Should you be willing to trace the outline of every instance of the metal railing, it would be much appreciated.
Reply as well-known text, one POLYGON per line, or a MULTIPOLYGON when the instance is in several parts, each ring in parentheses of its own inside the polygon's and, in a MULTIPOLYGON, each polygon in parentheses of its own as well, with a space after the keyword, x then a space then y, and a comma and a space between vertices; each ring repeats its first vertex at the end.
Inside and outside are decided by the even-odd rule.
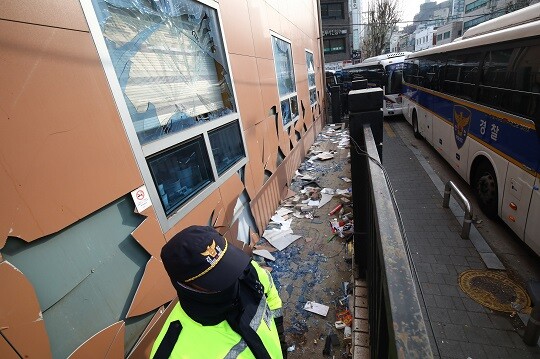
POLYGON ((468 239, 470 231, 473 215, 473 210, 469 200, 465 196, 459 189, 452 181, 448 181, 445 186, 443 202, 443 208, 449 208, 451 190, 454 190, 457 196, 457 198, 462 204, 464 208, 465 212, 463 224, 461 234, 461 238, 468 239))
POLYGON ((351 172, 352 176, 355 231, 354 235, 355 257, 360 276, 367 279, 369 294, 368 304, 369 310, 370 358, 433 358, 432 352, 416 289, 414 278, 410 267, 409 256, 402 234, 400 224, 385 174, 380 163, 375 141, 369 123, 351 120, 349 125, 351 140, 351 172))

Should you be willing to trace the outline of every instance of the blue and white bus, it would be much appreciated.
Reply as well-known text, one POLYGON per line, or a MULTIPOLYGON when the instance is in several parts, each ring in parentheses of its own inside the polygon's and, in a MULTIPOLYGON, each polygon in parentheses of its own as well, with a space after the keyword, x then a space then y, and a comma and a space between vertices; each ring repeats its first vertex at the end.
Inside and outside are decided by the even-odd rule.
POLYGON ((399 53, 391 53, 365 59, 362 63, 357 64, 344 67, 341 71, 342 80, 345 91, 350 90, 351 82, 358 79, 368 79, 368 88, 375 87, 380 87, 384 89, 384 97, 382 107, 384 116, 402 115, 402 78, 403 62, 406 56, 410 52, 401 52, 399 53))
POLYGON ((540 3, 479 25, 468 30, 459 41, 410 54, 405 61, 403 88, 404 96, 404 116, 412 126, 416 137, 422 137, 436 149, 471 186, 484 213, 490 217, 499 216, 535 253, 540 254, 540 134, 538 130, 540 126, 540 3))

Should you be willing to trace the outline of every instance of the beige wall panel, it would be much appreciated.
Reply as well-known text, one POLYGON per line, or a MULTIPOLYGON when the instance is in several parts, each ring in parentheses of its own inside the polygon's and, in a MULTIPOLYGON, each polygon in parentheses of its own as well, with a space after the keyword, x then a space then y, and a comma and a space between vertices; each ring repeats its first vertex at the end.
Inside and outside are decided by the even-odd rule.
POLYGON ((133 300, 128 311, 126 318, 129 318, 147 313, 157 308, 167 302, 172 300, 176 296, 176 292, 170 281, 166 271, 159 257, 151 257, 149 261, 147 262, 144 273, 133 300))
POLYGON ((240 111, 244 130, 249 128, 262 121, 266 117, 264 108, 259 80, 257 62, 254 57, 236 55, 232 54, 230 56, 232 72, 233 73, 238 104, 240 111))
POLYGON ((298 141, 296 137, 295 127, 302 122, 302 119, 300 115, 300 118, 296 123, 293 128, 293 126, 292 125, 289 131, 289 138, 293 148, 297 145, 298 141))
POLYGON ((263 109, 265 114, 268 115, 272 106, 276 106, 276 110, 280 112, 278 91, 277 87, 277 83, 274 64, 274 60, 263 59, 257 58, 257 65, 259 73, 259 82, 260 84, 263 102, 263 109))
POLYGON ((262 0, 247 0, 248 5, 249 17, 253 39, 254 48, 256 57, 261 58, 271 59, 273 58, 271 41, 266 8, 266 3, 262 0))
POLYGON ((207 197, 193 210, 187 214, 165 234, 166 241, 168 240, 181 230, 192 225, 208 225, 209 221, 214 221, 217 216, 222 217, 224 216, 222 208, 219 190, 216 190, 207 197), (214 216, 212 220, 212 215, 215 210, 214 216))
MULTIPOLYGON (((279 147, 284 155, 288 156, 291 150, 290 140, 288 130, 287 131, 282 128, 281 127, 278 131, 279 147)), ((279 119, 280 123, 282 121, 281 117, 280 115, 279 119)))
POLYGON ((243 250, 246 250, 246 252, 250 252, 249 247, 248 245, 245 245, 245 243, 238 240, 239 222, 237 219, 234 223, 232 223, 230 227, 226 233, 224 237, 232 244, 243 250))
POLYGON ((279 13, 274 7, 269 4, 267 4, 266 9, 268 24, 269 29, 282 36, 284 36, 282 33, 282 26, 281 21, 282 17, 279 13))
POLYGON ((277 180, 277 176, 272 176, 265 184, 261 190, 257 195, 250 203, 250 205, 259 233, 263 232, 269 222, 269 220, 273 214, 279 203, 280 196, 279 185, 277 180))
POLYGON ((2 48, 0 55, 0 78, 4 79, 0 90, 0 106, 1 110, 0 133, 5 134, 0 143, 0 150, 7 175, 16 187, 20 199, 10 203, 4 202, 0 213, 0 217, 9 218, 1 229, 3 236, 13 228, 11 235, 30 241, 60 230, 129 192, 143 183, 114 104, 90 34, 2 21, 0 25, 0 41, 2 48))
POLYGON ((264 169, 262 159, 262 155, 261 146, 259 145, 259 141, 264 141, 264 137, 260 138, 257 135, 256 127, 261 127, 257 125, 245 131, 245 135, 246 143, 249 155, 249 162, 246 167, 245 174, 245 186, 250 198, 254 198, 262 185, 264 180, 264 169))
POLYGON ((89 31, 86 21, 83 15, 82 9, 78 0, 44 0, 40 1, 26 0, 11 1, 7 0, 0 2, 0 13, 2 18, 17 21, 61 28, 72 29, 82 31, 89 31))
POLYGON ((294 39, 293 37, 297 30, 290 21, 286 18, 282 16, 280 16, 281 26, 281 31, 280 35, 286 38, 293 43, 293 50, 294 48, 294 39))
MULTIPOLYGON (((269 116, 265 122, 266 133, 264 139, 264 152, 263 150, 265 161, 265 169, 273 173, 276 169, 277 165, 277 158, 279 142, 277 133, 276 128, 276 120, 274 116, 269 116)), ((280 121, 279 116, 277 121, 280 121)))
POLYGON ((3 337, 0 337, 0 358, 5 359, 20 359, 20 357, 3 337))
POLYGON ((131 234, 140 245, 152 256, 159 258, 162 246, 166 243, 165 239, 152 207, 149 207, 152 209, 151 213, 131 234))
POLYGON ((220 3, 220 9, 222 20, 222 25, 229 53, 239 54, 251 56, 255 56, 255 51, 251 29, 247 0, 228 0, 220 3))
POLYGON ((0 296, 0 328, 2 328, 2 335, 17 351, 22 357, 35 358, 52 358, 47 331, 46 330, 41 311, 34 289, 23 273, 7 261, 0 262, 0 281, 2 288, 2 293, 0 296))
POLYGON ((176 297, 171 303, 169 303, 165 310, 161 309, 156 313, 134 347, 132 351, 127 358, 130 359, 148 359, 150 355, 155 339, 161 330, 164 323, 167 318, 172 311, 178 300, 176 297))
POLYGON ((70 359, 92 359, 96 358, 113 359, 123 358, 124 354, 124 346, 125 324, 122 320, 119 322, 115 323, 96 334, 81 345, 67 358, 70 359))
POLYGON ((222 202, 225 207, 225 220, 223 224, 228 228, 231 226, 234 213, 234 209, 236 205, 238 199, 240 195, 243 191, 245 187, 241 180, 239 175, 235 173, 226 182, 221 185, 219 189, 221 196, 222 202))

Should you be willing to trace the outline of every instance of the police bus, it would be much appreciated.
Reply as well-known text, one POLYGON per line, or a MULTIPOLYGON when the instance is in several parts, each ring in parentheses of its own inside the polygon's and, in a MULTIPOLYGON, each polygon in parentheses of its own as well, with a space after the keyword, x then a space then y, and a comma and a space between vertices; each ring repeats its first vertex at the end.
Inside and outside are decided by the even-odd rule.
POLYGON ((352 80, 363 79, 368 79, 368 88, 375 87, 380 87, 384 89, 383 110, 383 116, 390 116, 402 114, 402 96, 401 92, 402 86, 402 78, 403 62, 406 55, 411 54, 408 52, 400 52, 381 55, 365 59, 362 63, 344 67, 341 72, 342 81, 346 91, 350 90, 352 80))
POLYGON ((461 39, 452 43, 410 54, 405 61, 403 88, 404 96, 404 116, 411 125, 416 137, 423 138, 435 148, 471 186, 484 213, 491 218, 498 216, 536 253, 540 255, 540 134, 538 130, 540 125, 540 3, 481 24, 466 31, 461 39))

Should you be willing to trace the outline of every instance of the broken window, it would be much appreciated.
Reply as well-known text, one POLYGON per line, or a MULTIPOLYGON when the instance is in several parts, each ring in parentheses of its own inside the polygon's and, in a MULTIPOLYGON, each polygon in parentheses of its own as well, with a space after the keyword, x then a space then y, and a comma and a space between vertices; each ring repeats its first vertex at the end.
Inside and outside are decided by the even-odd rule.
POLYGON ((182 215, 178 211, 183 205, 212 184, 219 184, 246 163, 245 148, 235 103, 229 69, 217 9, 194 0, 84 0, 83 6, 115 98, 151 197, 162 204, 163 211, 157 215, 163 221, 170 221, 163 228, 171 228, 171 215, 178 219, 182 215), (156 187, 148 186, 153 181, 156 187))
POLYGON ((277 79, 278 91, 280 98, 280 102, 282 114, 283 125, 285 126, 297 119, 299 114, 293 63, 291 44, 275 36, 272 36, 273 49, 275 66, 277 79))
POLYGON ((316 86, 315 73, 315 69, 313 53, 308 51, 306 51, 306 61, 308 73, 308 85, 310 101, 311 106, 315 105, 317 101, 316 86))
POLYGON ((93 4, 98 13, 98 20, 117 76, 139 140, 143 144, 196 125, 202 121, 211 121, 234 111, 234 103, 216 11, 209 7, 190 0, 157 1, 149 0, 94 0, 93 4))

